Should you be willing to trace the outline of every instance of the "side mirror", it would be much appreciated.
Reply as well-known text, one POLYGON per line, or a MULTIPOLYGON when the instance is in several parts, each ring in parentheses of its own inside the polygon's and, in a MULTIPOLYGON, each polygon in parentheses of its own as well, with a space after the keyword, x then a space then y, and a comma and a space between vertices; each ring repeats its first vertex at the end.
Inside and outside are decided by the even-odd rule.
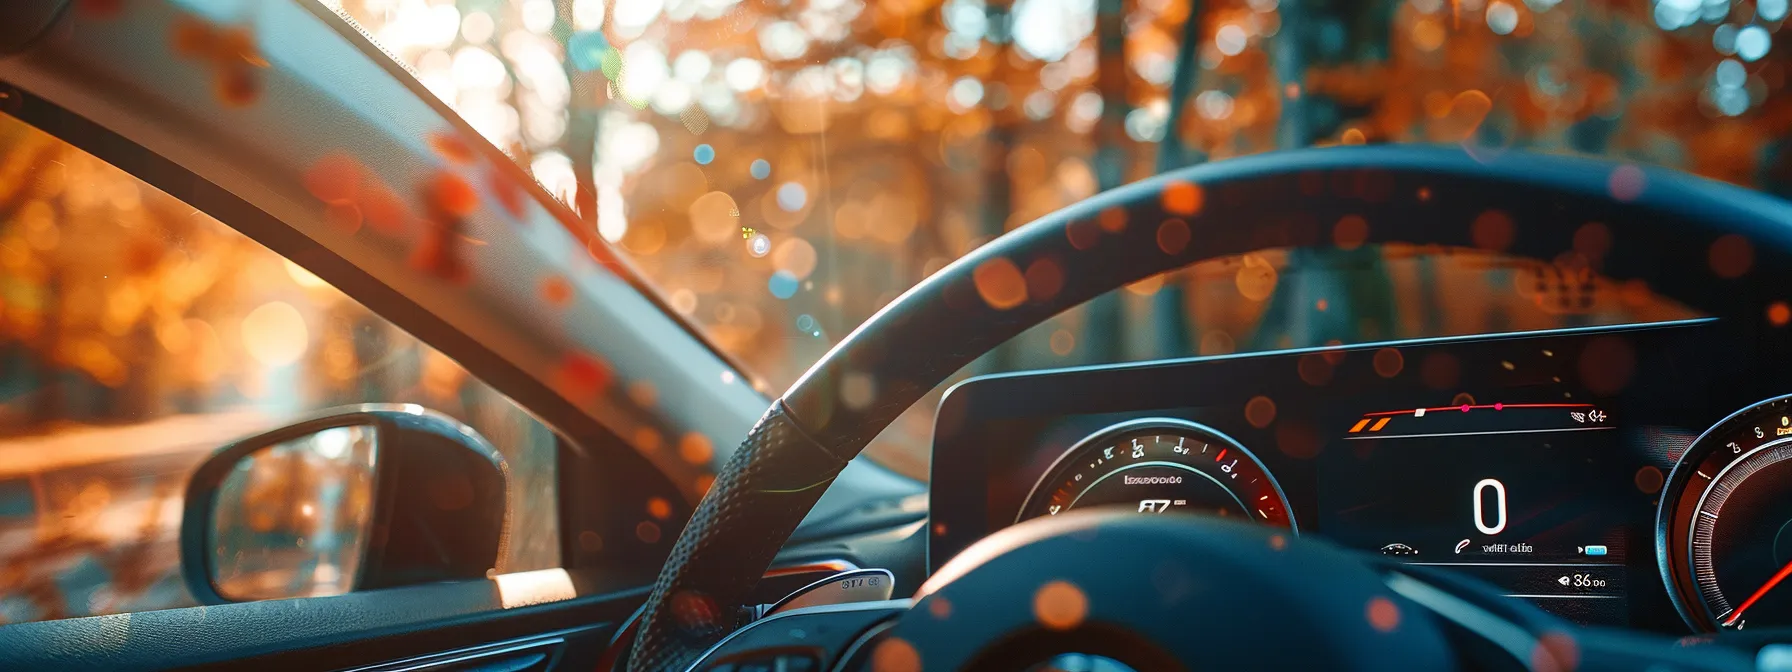
POLYGON ((505 540, 508 468, 499 453, 478 432, 442 414, 413 405, 373 404, 338 408, 223 447, 202 464, 188 484, 181 528, 181 570, 191 593, 203 604, 328 595, 439 581, 482 578, 494 567, 505 540))

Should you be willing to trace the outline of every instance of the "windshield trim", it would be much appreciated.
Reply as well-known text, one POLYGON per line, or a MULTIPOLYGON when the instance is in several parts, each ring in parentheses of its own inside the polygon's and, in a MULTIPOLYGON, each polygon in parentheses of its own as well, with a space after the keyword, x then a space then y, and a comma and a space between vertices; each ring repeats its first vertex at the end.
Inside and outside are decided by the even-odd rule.
MULTIPOLYGON (((621 254, 592 227, 587 227, 572 208, 551 194, 513 159, 487 140, 456 111, 424 86, 409 68, 395 58, 345 12, 326 6, 317 0, 298 0, 300 4, 373 61, 417 99, 434 110, 465 137, 482 139, 477 143, 470 143, 471 149, 523 186, 566 231, 582 244, 592 259, 620 278, 725 365, 750 381, 757 380, 743 362, 717 345, 695 322, 672 308, 664 296, 627 257, 621 254)), ((750 385, 769 405, 771 396, 756 385, 750 385)))
POLYGON ((1690 327, 1718 322, 1720 317, 1709 316, 1681 319, 1498 332, 1488 332, 1387 340, 1294 348, 1243 351, 1225 354, 1166 358, 1141 361, 1091 364, 979 375, 954 384, 943 394, 941 405, 958 388, 976 381, 1064 374, 1099 370, 1108 371, 1172 366, 1200 362, 1251 358, 1269 355, 1299 355, 1354 351, 1392 347, 1407 347, 1493 340, 1524 339, 1578 334, 1623 332, 1690 327))

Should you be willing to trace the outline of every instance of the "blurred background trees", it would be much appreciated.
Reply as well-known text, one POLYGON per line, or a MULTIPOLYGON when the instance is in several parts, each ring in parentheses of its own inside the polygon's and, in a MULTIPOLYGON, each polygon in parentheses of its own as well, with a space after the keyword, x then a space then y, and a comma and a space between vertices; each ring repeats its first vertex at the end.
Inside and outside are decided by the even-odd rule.
MULTIPOLYGON (((1476 152, 1531 151, 1582 153, 1666 165, 1779 193, 1786 188, 1784 57, 1771 44, 1787 14, 1783 0, 1559 3, 1553 0, 1197 0, 338 0, 332 4, 359 21, 430 88, 631 256, 682 311, 750 367, 770 393, 783 389, 837 339, 915 282, 995 235, 1104 189, 1196 162, 1292 147, 1387 142, 1460 143, 1476 152)), ((979 371, 1637 319, 1639 309, 1601 283, 1532 282, 1560 274, 1472 254, 1368 247, 1349 251, 1274 251, 1204 264, 1128 288, 1060 316, 986 358, 979 371)), ((880 453, 918 473, 925 442, 909 441, 905 449, 880 453)), ((927 414, 916 412, 911 435, 926 437, 927 414)))
MULTIPOLYGON (((355 19, 426 86, 632 258, 669 299, 775 395, 847 332, 913 284, 1000 233, 1100 191, 1168 169, 1282 148, 1357 143, 1456 143, 1477 154, 1526 149, 1664 165, 1784 195, 1792 192, 1785 50, 1775 47, 1787 0, 876 0, 319 0, 355 19)), ((179 436, 169 450, 189 454, 303 409, 354 401, 415 401, 466 419, 504 449, 523 480, 552 481, 551 435, 456 365, 228 228, 9 118, 0 117, 0 439, 21 451, 69 451, 68 445, 133 444, 147 427, 179 436), (104 426, 136 428, 128 435, 80 434, 104 426)), ((1274 250, 1213 261, 1139 283, 1052 319, 977 364, 976 372, 1398 338, 1680 317, 1684 312, 1583 272, 1472 251, 1367 246, 1341 250, 1274 250)), ((0 473, 0 619, 29 619, 175 602, 179 595, 138 603, 57 577, 96 571, 147 596, 160 577, 123 578, 168 530, 170 478, 91 474, 50 483, 27 469, 0 473), (124 530, 97 542, 73 532, 98 518, 36 524, 45 511, 89 511, 124 530), (6 550, 19 544, 70 550, 48 576, 6 550)), ((925 478, 931 405, 923 402, 872 451, 884 463, 925 478)), ((555 553, 550 533, 517 547, 509 568, 538 567, 555 553)), ((551 513, 551 490, 524 488, 546 499, 523 505, 551 513)), ((1337 222, 1341 237, 1367 223, 1337 222)))

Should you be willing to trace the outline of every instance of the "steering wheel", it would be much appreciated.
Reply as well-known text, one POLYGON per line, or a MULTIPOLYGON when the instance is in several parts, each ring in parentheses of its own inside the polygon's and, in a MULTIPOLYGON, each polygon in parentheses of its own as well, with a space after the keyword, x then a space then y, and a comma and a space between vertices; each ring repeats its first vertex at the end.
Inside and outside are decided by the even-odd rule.
MULTIPOLYGON (((680 537, 646 604, 629 669, 682 670, 735 627, 735 615, 783 543, 843 467, 902 412, 959 368, 1031 326, 1112 289, 1202 260, 1272 248, 1401 244, 1486 250, 1604 274, 1711 315, 1762 325, 1767 306, 1792 284, 1792 206, 1761 194, 1667 170, 1518 152, 1472 153, 1460 149, 1380 146, 1289 151, 1195 166, 1106 192, 1006 233, 917 284, 847 336, 769 408, 725 466, 680 537), (846 404, 839 390, 846 381, 875 390, 870 404, 846 404)), ((891 654, 927 669, 1012 669, 1050 645, 1137 652, 1135 668, 1302 666, 1341 669, 1432 669, 1499 655, 1528 666, 1641 669, 1653 660, 1693 669, 1748 667, 1752 657, 1715 646, 1690 657, 1684 647, 1650 636, 1579 629, 1454 577, 1382 565, 1377 557, 1225 522, 1095 513, 1029 521, 980 541, 931 577, 888 635, 907 649, 891 654), (1042 606, 1057 604, 1076 620, 1043 624, 1042 606), (1155 575, 1164 557, 1182 562, 1170 578, 1155 575), (935 602, 949 602, 953 618, 942 620, 935 602)))

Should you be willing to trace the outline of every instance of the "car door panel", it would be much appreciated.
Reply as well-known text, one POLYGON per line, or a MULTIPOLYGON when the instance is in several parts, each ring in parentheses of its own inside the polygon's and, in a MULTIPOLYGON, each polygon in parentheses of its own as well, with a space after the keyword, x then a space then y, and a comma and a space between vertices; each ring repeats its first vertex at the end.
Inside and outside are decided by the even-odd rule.
POLYGON ((555 665, 597 660, 616 625, 625 620, 646 596, 645 588, 593 593, 563 600, 506 609, 501 582, 490 580, 438 584, 349 594, 331 597, 265 601, 18 624, 0 628, 0 670, 148 670, 182 668, 240 669, 260 663, 287 669, 399 668, 378 667, 421 656, 418 661, 444 661, 473 644, 481 647, 524 638, 556 637, 563 640, 555 665))

